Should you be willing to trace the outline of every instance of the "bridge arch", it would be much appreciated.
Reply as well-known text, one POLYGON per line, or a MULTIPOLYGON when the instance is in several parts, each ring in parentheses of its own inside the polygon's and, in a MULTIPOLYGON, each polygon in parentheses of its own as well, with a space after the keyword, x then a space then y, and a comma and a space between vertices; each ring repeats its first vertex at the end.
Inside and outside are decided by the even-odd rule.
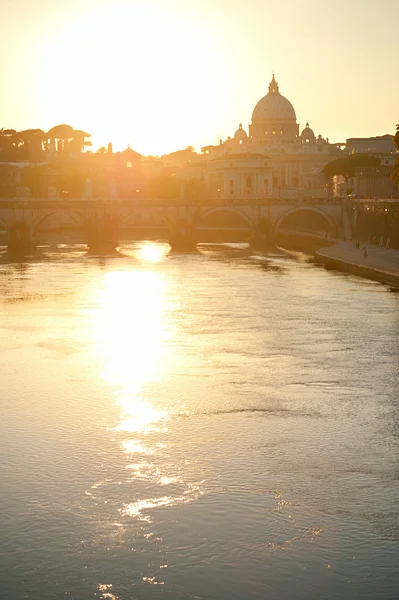
MULTIPOLYGON (((165 224, 165 228, 172 228, 173 223, 169 217, 164 213, 167 212, 163 209, 159 209, 152 207, 145 207, 145 212, 150 214, 151 216, 155 214, 160 217, 161 217, 161 221, 165 224)), ((122 216, 120 220, 119 226, 122 228, 126 227, 127 224, 131 218, 135 216, 140 215, 141 211, 140 210, 141 206, 137 206, 122 216)), ((150 225, 150 223, 147 224, 150 225)))
POLYGON ((39 214, 39 216, 34 219, 29 228, 29 232, 31 239, 35 239, 38 227, 45 221, 50 218, 56 215, 61 215, 66 214, 69 218, 74 217, 74 222, 77 226, 82 224, 82 215, 75 211, 71 211, 62 209, 60 210, 53 210, 44 214, 39 214))
POLYGON ((8 232, 9 228, 9 225, 6 220, 1 217, 0 218, 0 229, 3 228, 8 232))
POLYGON ((287 211, 280 216, 276 222, 275 227, 276 234, 277 233, 282 230, 282 225, 291 215, 298 214, 298 215, 306 213, 319 215, 323 218, 325 223, 327 227, 327 231, 335 235, 337 230, 337 225, 331 217, 323 210, 317 207, 311 206, 300 205, 292 208, 287 211))
POLYGON ((242 209, 230 206, 219 205, 198 212, 193 219, 193 227, 196 231, 197 241, 212 242, 233 241, 229 232, 235 232, 235 241, 248 242, 253 238, 256 231, 257 224, 252 220, 250 215, 242 209))
POLYGON ((198 227, 199 224, 211 215, 222 212, 234 214, 242 218, 248 225, 251 230, 255 230, 255 224, 246 212, 238 208, 229 206, 217 205, 219 206, 209 208, 199 212, 195 217, 195 222, 194 224, 198 227))

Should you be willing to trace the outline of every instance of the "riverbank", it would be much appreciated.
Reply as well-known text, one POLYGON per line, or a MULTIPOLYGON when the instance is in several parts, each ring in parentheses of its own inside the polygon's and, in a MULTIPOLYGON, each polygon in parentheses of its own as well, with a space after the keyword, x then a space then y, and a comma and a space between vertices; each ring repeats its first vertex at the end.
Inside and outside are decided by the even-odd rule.
POLYGON ((315 252, 315 258, 316 262, 323 264, 326 268, 339 270, 351 273, 369 279, 399 288, 399 250, 389 249, 371 245, 367 245, 367 256, 365 257, 363 253, 363 245, 357 250, 354 242, 337 241, 336 243, 328 247, 320 249, 315 252))
POLYGON ((315 254, 319 250, 335 244, 335 240, 325 236, 325 235, 306 233, 295 231, 285 231, 279 233, 276 238, 276 246, 295 251, 311 254, 315 254))

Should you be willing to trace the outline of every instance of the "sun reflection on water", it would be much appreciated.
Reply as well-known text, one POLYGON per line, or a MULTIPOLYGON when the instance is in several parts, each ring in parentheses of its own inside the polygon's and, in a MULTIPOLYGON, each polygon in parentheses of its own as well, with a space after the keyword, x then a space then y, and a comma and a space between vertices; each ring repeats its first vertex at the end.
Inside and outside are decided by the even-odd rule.
POLYGON ((100 598, 106 600, 106 599, 113 600, 118 600, 118 596, 112 593, 112 584, 98 584, 97 588, 100 593, 101 591, 101 595, 100 598))
POLYGON ((170 485, 170 484, 179 482, 180 477, 162 472, 160 468, 155 465, 155 464, 144 461, 141 462, 130 464, 125 467, 132 473, 132 479, 147 480, 155 481, 157 483, 162 486, 170 485))
MULTIPOLYGON (((187 467, 179 460, 175 465, 170 459, 163 434, 167 434, 167 424, 173 415, 161 405, 154 406, 151 400, 151 386, 158 383, 167 371, 170 358, 167 353, 169 342, 173 336, 167 317, 168 310, 166 282, 160 273, 149 270, 107 272, 104 276, 99 308, 96 313, 95 332, 96 350, 101 360, 101 376, 111 389, 117 411, 117 424, 111 427, 126 458, 125 466, 128 478, 119 480, 118 499, 120 515, 146 523, 152 523, 152 510, 183 505, 199 498, 203 492, 191 476, 186 478, 187 467), (151 492, 145 491, 137 485, 141 480, 151 486, 151 492), (154 489, 158 485, 158 496, 154 489)), ((97 502, 99 497, 108 498, 106 487, 115 492, 115 482, 112 478, 92 486, 90 493, 97 502)), ((158 247, 148 245, 141 249, 144 260, 153 261, 162 256, 158 247)))
POLYGON ((176 496, 166 496, 151 498, 141 499, 131 503, 125 504, 121 510, 121 514, 125 516, 129 516, 148 523, 152 523, 152 519, 150 515, 145 513, 150 510, 156 508, 177 506, 189 503, 199 498, 202 494, 198 486, 190 486, 182 495, 176 496))
POLYGON ((117 431, 134 432, 139 432, 146 433, 156 431, 164 431, 167 429, 154 425, 158 422, 168 420, 168 413, 165 411, 155 410, 149 402, 144 401, 140 398, 136 398, 135 402, 133 403, 131 398, 124 398, 119 402, 123 407, 125 414, 128 415, 116 428, 117 431))
POLYGON ((105 274, 96 321, 96 346, 102 362, 102 376, 105 381, 115 387, 115 398, 122 411, 122 420, 116 430, 130 432, 149 432, 153 425, 167 418, 167 412, 158 410, 142 397, 143 387, 151 382, 157 381, 162 377, 165 342, 168 337, 164 316, 165 308, 165 281, 160 274, 149 271, 113 271, 105 274))
POLYGON ((166 337, 164 315, 165 282, 160 274, 149 271, 116 271, 105 274, 97 325, 100 349, 104 358, 104 367, 103 376, 106 380, 119 386, 125 397, 121 394, 124 408, 129 407, 128 397, 136 396, 144 384, 159 377, 161 360, 164 348, 163 343, 166 337))
POLYGON ((165 258, 170 251, 169 245, 161 244, 147 243, 142 246, 138 251, 136 255, 140 259, 146 261, 155 263, 160 261, 165 258))

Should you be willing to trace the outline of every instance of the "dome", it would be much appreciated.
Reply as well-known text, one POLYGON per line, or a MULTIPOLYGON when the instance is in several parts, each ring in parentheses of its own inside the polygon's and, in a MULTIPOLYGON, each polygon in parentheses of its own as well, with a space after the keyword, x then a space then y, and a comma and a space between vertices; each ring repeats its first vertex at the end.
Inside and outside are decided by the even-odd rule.
POLYGON ((309 124, 307 121, 305 129, 303 130, 301 134, 301 138, 304 140, 313 140, 315 139, 315 135, 313 131, 309 126, 309 124))
POLYGON ((279 87, 273 75, 272 81, 269 86, 269 93, 258 102, 253 112, 252 119, 252 123, 261 122, 271 122, 275 121, 281 123, 283 122, 296 123, 296 115, 293 107, 289 100, 279 93, 279 87))
POLYGON ((247 133, 246 132, 243 128, 241 122, 237 131, 236 131, 234 135, 234 139, 237 141, 243 141, 247 139, 248 137, 247 133))

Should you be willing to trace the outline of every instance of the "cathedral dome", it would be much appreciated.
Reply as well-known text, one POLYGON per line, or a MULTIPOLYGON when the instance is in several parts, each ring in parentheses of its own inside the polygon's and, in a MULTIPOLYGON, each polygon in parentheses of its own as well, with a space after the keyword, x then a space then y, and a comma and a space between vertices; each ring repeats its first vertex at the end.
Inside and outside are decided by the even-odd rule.
POLYGON ((313 131, 309 126, 309 124, 307 121, 305 129, 302 131, 301 136, 302 140, 308 141, 314 141, 315 139, 315 135, 313 131))
POLYGON ((296 123, 296 115, 293 107, 289 100, 279 93, 279 87, 273 75, 272 81, 269 86, 269 93, 258 102, 253 112, 252 119, 252 123, 260 123, 273 122, 273 121, 281 123, 283 122, 296 123))
POLYGON ((238 129, 235 133, 234 136, 234 138, 235 140, 240 142, 241 141, 245 141, 248 137, 247 133, 246 132, 243 128, 241 122, 238 129))

